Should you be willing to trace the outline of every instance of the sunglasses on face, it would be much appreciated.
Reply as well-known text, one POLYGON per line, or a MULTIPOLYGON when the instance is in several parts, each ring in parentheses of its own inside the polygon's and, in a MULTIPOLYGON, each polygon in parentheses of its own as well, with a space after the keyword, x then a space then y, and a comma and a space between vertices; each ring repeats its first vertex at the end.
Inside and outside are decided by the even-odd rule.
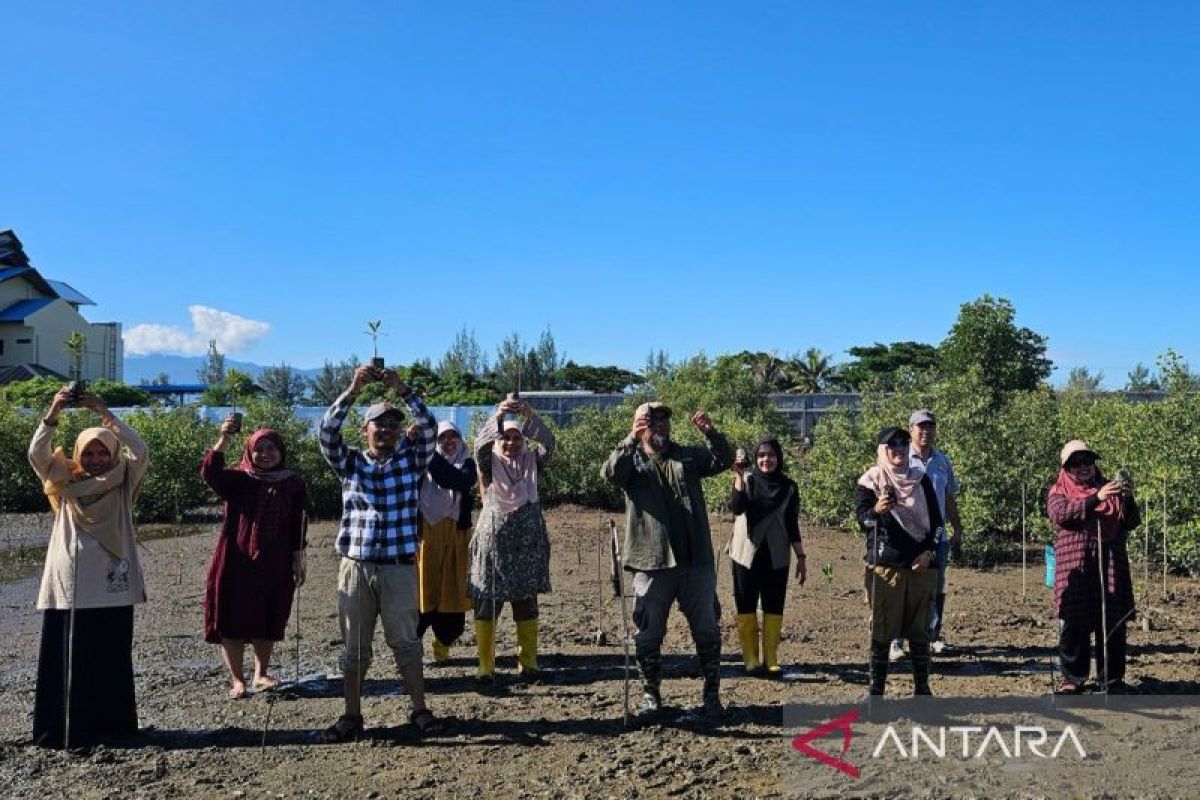
POLYGON ((503 442, 510 443, 517 443, 521 441, 523 437, 519 435, 514 435, 510 436, 506 435, 501 437, 503 442))
POLYGON ((373 423, 377 429, 390 430, 397 430, 401 427, 401 423, 398 421, 390 421, 374 420, 373 423))
POLYGON ((1073 459, 1068 461, 1066 467, 1070 470, 1093 466, 1096 463, 1094 459, 1079 459, 1077 460, 1073 459))

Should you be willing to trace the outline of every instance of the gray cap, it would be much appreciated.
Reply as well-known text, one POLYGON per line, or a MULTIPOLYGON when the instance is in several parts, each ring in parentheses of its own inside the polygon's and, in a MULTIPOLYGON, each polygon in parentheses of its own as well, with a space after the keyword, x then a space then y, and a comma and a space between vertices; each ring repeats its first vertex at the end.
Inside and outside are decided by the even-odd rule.
POLYGON ((363 418, 363 423, 365 424, 375 419, 391 414, 403 420, 403 413, 400 409, 385 401, 381 401, 368 407, 363 418))
POLYGON ((929 423, 936 424, 936 419, 932 412, 927 409, 919 409, 910 413, 909 422, 909 426, 925 423, 929 423))

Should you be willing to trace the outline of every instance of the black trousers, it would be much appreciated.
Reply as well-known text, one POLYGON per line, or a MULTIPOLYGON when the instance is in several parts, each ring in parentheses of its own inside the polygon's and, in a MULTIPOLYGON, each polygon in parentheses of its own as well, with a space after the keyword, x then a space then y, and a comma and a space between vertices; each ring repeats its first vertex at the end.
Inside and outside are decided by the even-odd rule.
POLYGON ((764 546, 759 548, 749 570, 737 563, 732 564, 733 584, 735 603, 738 614, 748 614, 757 613, 760 598, 764 614, 782 615, 786 597, 788 574, 788 568, 774 569, 768 548, 764 546))
MULTIPOLYGON (((85 745, 136 734, 138 729, 132 661, 133 606, 80 610, 75 611, 73 657, 70 692, 70 746, 85 745)), ((48 610, 44 612, 34 708, 33 743, 40 746, 63 747, 66 708, 68 655, 71 651, 70 611, 48 610)))
POLYGON ((419 618, 418 629, 418 639, 422 638, 427 630, 432 628, 436 640, 444 645, 451 645, 461 636, 465 628, 465 612, 447 612, 432 611, 422 613, 419 618))
POLYGON ((1059 660, 1064 679, 1080 681, 1087 680, 1091 658, 1095 655, 1097 680, 1104 680, 1104 669, 1107 655, 1108 677, 1109 682, 1124 680, 1126 661, 1126 625, 1122 624, 1113 628, 1109 637, 1106 655, 1100 626, 1075 625, 1064 622, 1060 631, 1059 648, 1059 660))

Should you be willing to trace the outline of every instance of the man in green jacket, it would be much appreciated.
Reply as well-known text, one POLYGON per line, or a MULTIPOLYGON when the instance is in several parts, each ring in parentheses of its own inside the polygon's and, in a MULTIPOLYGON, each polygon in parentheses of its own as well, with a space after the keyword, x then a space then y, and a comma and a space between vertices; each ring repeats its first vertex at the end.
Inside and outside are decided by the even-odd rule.
POLYGON ((707 446, 682 446, 670 440, 671 410, 661 403, 646 403, 636 410, 631 433, 615 448, 602 467, 602 477, 624 490, 627 510, 623 568, 633 572, 636 657, 643 676, 643 714, 653 714, 660 709, 661 646, 671 605, 677 601, 689 624, 704 681, 702 710, 712 717, 723 713, 719 697, 720 632, 714 555, 701 479, 724 471, 732 465, 733 451, 727 438, 716 430, 706 412, 696 412, 690 420, 707 439, 707 446))

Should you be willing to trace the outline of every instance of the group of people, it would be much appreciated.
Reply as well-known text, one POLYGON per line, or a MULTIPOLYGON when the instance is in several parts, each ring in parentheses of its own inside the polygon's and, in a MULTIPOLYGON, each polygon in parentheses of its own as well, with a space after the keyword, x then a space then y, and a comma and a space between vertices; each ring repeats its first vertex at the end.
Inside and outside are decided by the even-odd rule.
MULTIPOLYGON (((446 662, 472 611, 481 684, 495 682, 495 631, 501 608, 509 603, 517 634, 518 679, 538 681, 538 595, 550 591, 550 539, 539 501, 538 480, 555 448, 555 438, 527 402, 511 397, 500 403, 468 448, 455 424, 436 421, 421 400, 391 369, 363 365, 320 421, 318 445, 342 483, 342 514, 338 531, 337 619, 342 638, 343 712, 320 736, 327 743, 351 740, 364 730, 360 687, 373 658, 374 629, 379 622, 412 702, 411 722, 423 736, 445 730, 425 700, 422 638, 432 630, 433 662, 446 662), (361 390, 379 380, 405 404, 374 403, 362 415, 363 448, 347 446, 341 430, 361 390), (483 505, 473 524, 475 487, 483 505)), ((654 401, 637 407, 631 429, 600 467, 602 477, 623 492, 627 504, 622 564, 632 576, 635 655, 642 681, 641 715, 654 716, 661 708, 662 645, 672 604, 679 604, 691 632, 702 678, 701 713, 719 718, 721 635, 716 563, 702 480, 732 468, 734 528, 728 542, 739 641, 747 674, 780 677, 779 645, 789 576, 803 585, 809 573, 799 523, 799 492, 779 441, 766 437, 750 451, 737 451, 702 410, 690 417, 705 443, 688 447, 671 439, 672 410, 654 401)), ((37 606, 44 612, 33 726, 34 742, 52 747, 131 735, 137 731, 132 664, 133 606, 146 600, 132 514, 150 460, 144 442, 94 395, 77 396, 66 386, 56 394, 30 445, 29 456, 55 514, 37 606), (98 413, 102 424, 79 433, 71 456, 51 445, 61 411, 75 404, 98 413), (87 670, 75 669, 76 654, 87 652, 87 670)), ((917 410, 906 427, 886 427, 876 438, 876 461, 854 486, 858 520, 867 536, 863 579, 870 608, 869 694, 884 695, 889 664, 903 658, 906 640, 916 695, 929 694, 930 653, 942 652, 946 562, 963 540, 956 499, 959 483, 948 458, 936 448, 936 421, 931 411, 917 410)), ((230 417, 199 466, 202 477, 226 506, 206 578, 204 638, 220 646, 233 700, 278 685, 269 670, 272 648, 284 636, 295 588, 306 580, 306 490, 302 477, 287 466, 287 445, 277 431, 262 427, 248 435, 237 467, 227 467, 224 453, 240 422, 230 417), (253 650, 254 675, 247 682, 243 661, 247 642, 253 650)), ((1125 627, 1134 609, 1125 537, 1140 522, 1130 480, 1103 478, 1095 451, 1076 439, 1062 449, 1060 475, 1048 493, 1047 510, 1056 531, 1055 607, 1060 619, 1059 660, 1064 694, 1083 690, 1093 647, 1103 689, 1124 689, 1125 627)))

